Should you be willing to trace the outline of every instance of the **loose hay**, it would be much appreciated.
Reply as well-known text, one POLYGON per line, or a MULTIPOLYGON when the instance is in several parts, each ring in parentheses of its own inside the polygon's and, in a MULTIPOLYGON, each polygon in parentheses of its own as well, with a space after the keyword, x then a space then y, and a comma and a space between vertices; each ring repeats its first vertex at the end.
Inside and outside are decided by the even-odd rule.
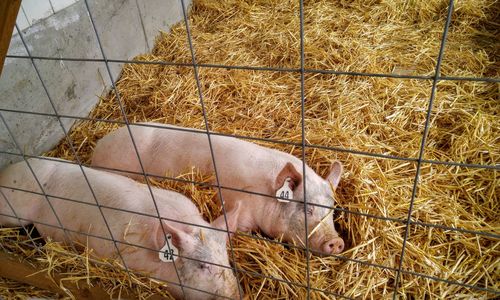
MULTIPOLYGON (((306 68, 418 75, 433 75, 447 7, 447 0, 423 1, 304 1, 306 68)), ((414 158, 418 155, 432 81, 311 74, 305 74, 305 123, 308 143, 414 158)), ((190 20, 198 63, 297 68, 300 64, 298 7, 296 1, 212 1, 194 0, 190 20)), ((300 77, 298 73, 200 68, 199 73, 211 131, 300 143, 300 77)), ((500 162, 500 125, 499 84, 461 81, 442 81, 438 85, 425 152, 425 159, 494 165, 500 162)), ((423 163, 412 218, 416 221, 500 234, 500 188, 498 171, 423 163)), ((346 171, 336 193, 338 206, 351 211, 406 220, 417 163, 365 157, 344 152, 308 148, 306 161, 314 169, 324 176, 332 159, 343 161, 346 171)), ((500 240, 493 238, 412 224, 403 265, 405 270, 500 290, 500 240)), ((155 65, 125 65, 117 86, 130 122, 152 121, 205 129, 192 68, 155 65)), ((499 59, 498 21, 499 9, 497 1, 462 0, 456 3, 442 67, 442 75, 499 77, 499 59)), ((306 293, 305 288, 254 275, 256 273, 304 285, 306 260, 302 251, 259 239, 238 235, 234 244, 237 266, 250 273, 243 274, 241 284, 246 292, 258 299, 303 299, 306 293)), ((317 290, 324 290, 356 298, 380 299, 391 297, 396 272, 333 257, 310 257, 312 299, 327 299, 335 296, 317 290)), ((351 259, 398 268, 405 224, 346 213, 335 216, 349 246, 342 255, 351 259)), ((444 298, 495 298, 493 294, 403 273, 398 295, 403 299, 444 298)), ((184 26, 180 24, 158 37, 153 52, 134 58, 146 61, 191 62, 184 26)), ((88 121, 77 123, 69 133, 82 161, 88 163, 97 140, 119 126, 105 122, 88 121)), ((219 215, 215 190, 187 184, 154 181, 155 185, 183 192, 193 199, 209 221, 219 215)), ((112 120, 122 120, 115 93, 111 92, 93 110, 91 117, 112 120)), ((117 288, 124 283, 112 280, 121 271, 91 267, 89 274, 117 288)), ((64 140, 49 156, 75 160, 68 145, 64 140)), ((301 156, 301 147, 260 142, 258 143, 301 156)), ((74 264, 60 268, 85 273, 85 266, 74 264)), ((142 285, 137 284, 136 291, 157 292, 141 280, 142 285)), ((194 171, 185 175, 192 180, 206 180, 194 171)), ((66 252, 49 256, 73 255, 66 252)))

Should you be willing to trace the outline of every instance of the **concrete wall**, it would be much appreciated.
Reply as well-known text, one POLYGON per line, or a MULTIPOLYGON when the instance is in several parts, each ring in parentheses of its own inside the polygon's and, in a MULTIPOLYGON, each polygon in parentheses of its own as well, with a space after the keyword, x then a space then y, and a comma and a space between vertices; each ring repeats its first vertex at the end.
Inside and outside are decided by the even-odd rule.
MULTIPOLYGON (((159 30, 167 31, 173 24, 183 20, 181 7, 179 0, 119 0, 107 1, 89 0, 89 4, 107 59, 130 59, 136 55, 149 51, 159 30)), ((34 60, 59 115, 87 116, 97 102, 100 95, 110 87, 110 81, 104 62, 95 62, 46 60, 34 60)), ((102 58, 98 43, 85 7, 85 2, 81 0, 22 31, 32 56, 62 57, 98 59, 102 58)), ((54 111, 30 60, 22 58, 7 58, 0 79, 0 109, 27 111, 53 114, 54 111)), ((2 111, 0 110, 15 138, 25 154, 38 155, 53 148, 64 136, 57 118, 52 117, 2 111)), ((0 121, 0 150, 19 153, 4 124, 0 121)), ((28 55, 19 35, 12 37, 8 55, 28 55)), ((21 159, 15 156, 0 154, 0 168, 6 164, 21 159)), ((109 63, 115 81, 123 64, 109 63)), ((76 119, 63 118, 64 126, 68 131, 76 119)), ((185 0, 187 7, 192 1, 185 0)))
MULTIPOLYGON (((67 7, 73 4, 79 0, 23 0, 21 4, 21 8, 16 20, 16 24, 23 30, 38 22, 67 7)), ((16 31, 14 28, 14 35, 16 31)))

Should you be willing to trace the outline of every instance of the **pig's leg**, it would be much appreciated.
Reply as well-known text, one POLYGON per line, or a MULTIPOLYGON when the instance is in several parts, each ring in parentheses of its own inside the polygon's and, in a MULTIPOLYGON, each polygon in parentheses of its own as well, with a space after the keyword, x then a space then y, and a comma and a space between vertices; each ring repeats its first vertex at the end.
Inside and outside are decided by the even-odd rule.
MULTIPOLYGON (((239 206, 239 214, 238 221, 237 230, 245 232, 250 232, 258 229, 257 223, 255 221, 252 205, 249 201, 253 199, 242 199, 234 200, 234 193, 227 193, 223 194, 224 202, 225 202, 226 216, 239 206)), ((222 224, 221 228, 226 229, 224 214, 222 214, 212 223, 217 224, 222 224)))

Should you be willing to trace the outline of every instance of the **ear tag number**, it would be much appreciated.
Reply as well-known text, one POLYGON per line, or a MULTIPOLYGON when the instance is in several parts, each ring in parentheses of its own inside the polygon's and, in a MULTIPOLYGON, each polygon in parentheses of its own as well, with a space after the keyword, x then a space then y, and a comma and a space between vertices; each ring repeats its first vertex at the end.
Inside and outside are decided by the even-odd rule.
POLYGON ((160 249, 159 255, 159 259, 164 262, 174 262, 178 257, 179 252, 177 248, 172 244, 172 238, 171 234, 167 234, 166 236, 168 240, 168 244, 166 241, 164 246, 160 249), (170 244, 170 250, 169 247, 168 247, 170 244))
POLYGON ((289 184, 291 180, 290 178, 287 178, 284 183, 282 187, 276 191, 276 195, 277 199, 278 202, 282 202, 287 203, 291 201, 285 199, 293 199, 293 192, 290 188, 290 184, 289 184))

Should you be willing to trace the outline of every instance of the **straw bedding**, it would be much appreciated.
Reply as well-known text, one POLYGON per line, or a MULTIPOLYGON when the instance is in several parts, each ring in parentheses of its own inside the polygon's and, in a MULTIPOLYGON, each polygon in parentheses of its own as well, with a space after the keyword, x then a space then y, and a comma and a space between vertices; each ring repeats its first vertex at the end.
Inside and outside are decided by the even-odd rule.
MULTIPOLYGON (((305 1, 305 68, 414 75, 433 75, 447 9, 447 0, 424 1, 305 1)), ((397 79, 307 73, 305 77, 305 125, 307 142, 311 144, 414 158, 418 156, 432 84, 431 80, 397 79)), ((300 68, 300 47, 298 1, 218 1, 195 0, 189 18, 198 63, 293 68, 300 68)), ((203 67, 198 71, 210 129, 217 132, 301 143, 300 74, 291 72, 258 71, 203 67)), ((439 82, 430 120, 430 129, 424 154, 424 159, 493 165, 500 162, 499 84, 448 80, 439 82)), ((499 234, 500 230, 499 171, 423 163, 412 216, 415 221, 499 234)), ((332 159, 343 161, 345 172, 336 195, 338 207, 352 211, 406 220, 417 163, 377 158, 324 149, 306 148, 306 162, 321 175, 325 175, 332 159)), ((412 224, 403 263, 403 270, 500 290, 500 241, 494 238, 412 224)), ((117 85, 129 122, 151 121, 205 129, 193 68, 155 65, 125 65, 117 85)), ((465 0, 456 2, 441 71, 444 76, 499 77, 498 1, 465 0)), ((311 287, 357 298, 381 299, 392 296, 396 272, 333 257, 310 257, 311 287)), ((398 268, 405 227, 403 223, 375 219, 350 213, 340 213, 334 217, 348 244, 344 257, 394 268, 398 268)), ((244 270, 304 284, 306 263, 304 252, 266 241, 240 236, 235 241, 236 264, 244 270)), ((495 294, 444 283, 409 274, 401 274, 400 299, 444 298, 455 299, 475 297, 493 300, 495 294)), ((138 60, 192 63, 184 25, 180 24, 159 36, 151 53, 137 56, 138 60)), ((242 286, 247 293, 258 299, 303 299, 306 293, 304 288, 240 272, 242 286)), ((70 135, 80 158, 87 164, 97 140, 119 126, 99 121, 77 122, 70 135)), ((154 184, 184 192, 197 203, 207 220, 215 218, 220 212, 216 205, 215 191, 204 187, 165 181, 154 184)), ((122 120, 115 93, 110 91, 91 112, 91 117, 112 120, 122 120)), ((89 274, 91 282, 117 287, 128 282, 110 278, 125 278, 124 274, 110 276, 93 268, 89 274)), ((67 142, 63 141, 46 155, 74 160, 67 142)), ((263 145, 301 156, 301 147, 281 144, 258 142, 263 145)), ((135 290, 143 289, 145 294, 155 290, 143 281, 134 283, 135 290)), ((311 299, 327 299, 335 296, 314 290, 311 299)), ((54 242, 44 248, 52 257, 71 257, 53 253, 54 242)), ((69 263, 67 268, 83 273, 86 266, 69 263)), ((184 176, 196 180, 206 180, 194 171, 184 176)), ((33 259, 47 260, 35 255, 33 259)))

